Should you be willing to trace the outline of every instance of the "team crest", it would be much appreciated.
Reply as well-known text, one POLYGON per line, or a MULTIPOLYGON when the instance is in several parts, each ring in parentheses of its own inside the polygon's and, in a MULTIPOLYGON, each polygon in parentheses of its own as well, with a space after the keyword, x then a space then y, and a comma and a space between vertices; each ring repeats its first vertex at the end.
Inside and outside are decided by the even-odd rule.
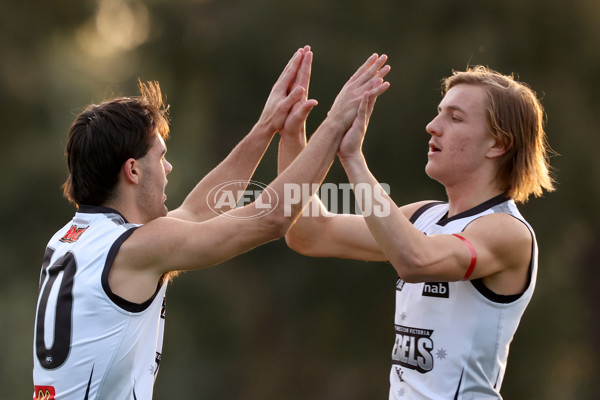
MULTIPOLYGON (((393 364, 409 369, 417 371, 422 374, 427 373, 433 369, 434 365, 434 358, 432 351, 435 346, 432 337, 435 330, 429 329, 424 329, 395 324, 396 338, 392 355, 392 360, 393 364)), ((396 371, 400 380, 403 381, 402 370, 397 368, 396 371)))
POLYGON ((62 242, 69 243, 73 243, 77 241, 85 231, 88 227, 87 226, 83 228, 78 228, 77 225, 72 225, 65 235, 59 240, 62 242))
POLYGON ((37 386, 37 384, 34 388, 34 394, 35 396, 33 400, 55 400, 55 390, 53 386, 37 386))

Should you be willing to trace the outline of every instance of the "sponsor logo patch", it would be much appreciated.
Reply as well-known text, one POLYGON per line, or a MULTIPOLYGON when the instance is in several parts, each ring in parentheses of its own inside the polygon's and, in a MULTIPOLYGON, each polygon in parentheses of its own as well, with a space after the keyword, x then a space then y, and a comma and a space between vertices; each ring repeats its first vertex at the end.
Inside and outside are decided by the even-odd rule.
POLYGON ((448 282, 425 282, 423 287, 422 296, 434 297, 441 298, 449 298, 449 286, 448 282))
POLYGON ((72 225, 65 235, 59 240, 62 242, 69 243, 73 243, 77 241, 85 231, 85 230, 89 228, 87 226, 83 228, 79 228, 75 225, 72 225))
POLYGON ((55 390, 53 386, 41 386, 35 385, 34 388, 34 394, 35 396, 33 400, 55 400, 55 390))
POLYGON ((397 282, 396 283, 396 289, 397 291, 401 291, 405 283, 401 278, 398 278, 397 282))

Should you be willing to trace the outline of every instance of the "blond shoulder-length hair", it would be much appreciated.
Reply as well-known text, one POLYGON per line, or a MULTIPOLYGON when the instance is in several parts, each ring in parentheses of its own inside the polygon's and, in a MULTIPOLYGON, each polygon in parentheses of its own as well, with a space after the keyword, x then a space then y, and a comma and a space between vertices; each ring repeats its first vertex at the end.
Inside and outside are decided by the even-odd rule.
POLYGON ((454 86, 461 84, 477 85, 485 90, 488 100, 486 117, 490 133, 506 150, 501 159, 497 177, 503 190, 517 202, 526 202, 530 195, 541 196, 544 190, 554 191, 554 180, 550 173, 549 156, 554 153, 548 144, 544 128, 546 117, 544 110, 534 91, 526 84, 515 80, 513 75, 507 76, 483 66, 473 66, 464 71, 453 71, 452 75, 443 80, 443 89, 444 93, 454 86))

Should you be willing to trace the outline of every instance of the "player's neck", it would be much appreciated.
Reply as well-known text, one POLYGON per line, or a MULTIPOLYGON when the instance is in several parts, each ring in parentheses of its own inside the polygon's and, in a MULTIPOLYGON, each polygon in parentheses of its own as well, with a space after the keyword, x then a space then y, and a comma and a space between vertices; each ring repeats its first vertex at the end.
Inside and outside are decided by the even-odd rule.
POLYGON ((446 192, 448 198, 449 206, 448 216, 451 217, 468 210, 504 192, 496 178, 497 174, 497 170, 493 164, 489 163, 475 170, 471 173, 460 176, 453 176, 443 182, 446 192))
POLYGON ((145 224, 144 215, 138 208, 133 205, 134 203, 121 200, 117 199, 113 199, 113 200, 106 202, 103 206, 114 209, 120 213, 129 223, 140 224, 145 224))
POLYGON ((453 190, 453 188, 448 188, 446 189, 448 197, 449 208, 448 215, 450 217, 461 213, 479 205, 486 201, 503 193, 503 191, 496 186, 490 186, 489 187, 479 188, 480 189, 460 190, 453 190))

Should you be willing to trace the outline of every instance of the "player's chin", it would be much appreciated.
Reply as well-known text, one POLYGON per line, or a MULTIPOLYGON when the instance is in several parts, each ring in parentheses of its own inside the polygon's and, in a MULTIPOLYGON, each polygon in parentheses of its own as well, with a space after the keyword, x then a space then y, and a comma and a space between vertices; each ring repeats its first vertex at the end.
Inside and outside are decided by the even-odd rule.
POLYGON ((430 162, 428 162, 425 167, 425 172, 430 178, 434 178, 432 176, 432 171, 435 174, 433 170, 434 170, 434 167, 432 166, 430 162))
POLYGON ((430 178, 437 181, 443 176, 443 171, 441 171, 434 165, 430 162, 425 166, 425 172, 429 178, 430 178))

